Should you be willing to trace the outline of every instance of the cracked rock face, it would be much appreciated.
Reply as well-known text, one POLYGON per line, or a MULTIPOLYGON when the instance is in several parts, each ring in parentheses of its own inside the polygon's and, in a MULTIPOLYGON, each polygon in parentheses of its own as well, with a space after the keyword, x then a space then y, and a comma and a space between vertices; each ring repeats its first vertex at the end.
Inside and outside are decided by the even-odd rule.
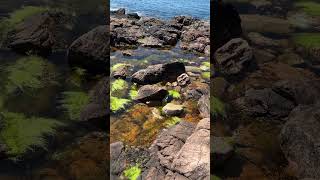
POLYGON ((196 127, 191 123, 183 121, 177 125, 161 133, 155 142, 151 147, 151 155, 153 159, 149 165, 148 172, 147 170, 144 177, 152 177, 156 179, 189 179, 193 180, 204 179, 209 179, 210 175, 210 118, 205 118, 200 121, 196 127))

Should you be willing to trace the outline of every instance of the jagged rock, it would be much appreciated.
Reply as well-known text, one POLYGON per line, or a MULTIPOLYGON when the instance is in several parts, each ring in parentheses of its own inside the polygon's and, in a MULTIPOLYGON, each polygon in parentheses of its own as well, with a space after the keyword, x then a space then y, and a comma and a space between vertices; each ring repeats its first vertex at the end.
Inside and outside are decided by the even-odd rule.
POLYGON ((192 82, 192 83, 187 86, 187 90, 186 90, 185 94, 184 94, 187 99, 192 99, 196 100, 201 99, 199 98, 203 95, 206 95, 210 93, 209 89, 209 85, 208 84, 195 81, 192 82))
POLYGON ((172 168, 176 171, 185 176, 189 179, 204 179, 210 176, 210 130, 198 128, 186 141, 186 142, 180 150, 174 159, 172 163, 172 168))
POLYGON ((200 115, 202 118, 206 118, 210 117, 210 99, 209 95, 205 95, 201 96, 201 97, 198 102, 198 109, 200 113, 200 115))
POLYGON ((246 67, 251 61, 253 57, 253 52, 248 43, 244 40, 240 38, 236 38, 231 40, 216 51, 214 55, 214 59, 217 65, 220 72, 226 75, 233 75, 238 74, 243 71, 246 67))
POLYGON ((165 114, 167 116, 177 116, 181 115, 184 111, 184 107, 182 105, 178 105, 171 103, 169 103, 165 105, 162 109, 163 114, 165 114))
POLYGON ((124 8, 119 8, 119 9, 111 13, 117 16, 121 16, 125 15, 126 11, 124 8))
POLYGON ((42 55, 48 55, 53 49, 60 48, 64 48, 65 44, 66 44, 63 33, 67 31, 65 24, 70 22, 69 21, 68 17, 64 14, 60 12, 47 12, 38 14, 26 19, 26 20, 19 24, 8 38, 8 46, 14 50, 19 52, 26 53, 30 51, 42 55))
POLYGON ((168 91, 162 87, 161 87, 157 85, 143 85, 138 91, 138 95, 135 99, 135 100, 140 101, 146 103, 144 102, 153 101, 160 101, 160 102, 168 95, 168 91))
POLYGON ((160 40, 160 39, 150 36, 148 37, 146 37, 142 39, 139 39, 138 41, 142 46, 146 47, 150 47, 155 48, 162 47, 163 45, 163 41, 160 40))
POLYGON ((108 26, 98 26, 92 30, 87 33, 83 35, 73 42, 69 48, 68 53, 69 64, 73 65, 78 66, 83 68, 87 70, 92 73, 101 73, 105 74, 105 73, 109 74, 109 69, 107 68, 109 64, 110 59, 109 54, 110 56, 109 39, 108 26))
POLYGON ((129 18, 140 19, 140 16, 136 13, 128 13, 127 16, 129 18))
POLYGON ((177 77, 182 74, 185 73, 185 68, 183 63, 179 62, 174 62, 170 63, 153 65, 149 66, 145 69, 140 70, 133 74, 131 78, 132 78, 132 82, 136 82, 135 83, 144 85, 145 84, 154 84, 163 81, 176 81, 177 77))
POLYGON ((177 77, 177 81, 178 85, 183 87, 184 86, 185 86, 190 83, 190 77, 185 73, 181 74, 181 75, 177 77))
POLYGON ((288 160, 295 162, 298 166, 298 177, 302 179, 303 178, 309 178, 320 179, 320 151, 319 147, 320 139, 320 103, 309 106, 299 106, 293 110, 290 114, 289 119, 284 126, 281 132, 280 139, 280 144, 283 151, 288 160))
POLYGON ((282 117, 286 117, 295 106, 294 102, 292 100, 282 96, 270 88, 267 88, 263 89, 250 89, 245 92, 245 96, 238 99, 236 101, 237 106, 242 110, 252 116, 268 116, 281 118, 282 117))

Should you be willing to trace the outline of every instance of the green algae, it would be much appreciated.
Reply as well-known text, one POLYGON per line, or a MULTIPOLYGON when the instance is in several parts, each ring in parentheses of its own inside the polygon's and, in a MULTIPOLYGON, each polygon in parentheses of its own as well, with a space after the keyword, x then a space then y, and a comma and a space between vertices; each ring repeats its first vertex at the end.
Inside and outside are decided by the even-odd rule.
POLYGON ((203 71, 207 71, 210 70, 210 62, 202 62, 201 67, 200 65, 200 69, 203 71))
POLYGON ((170 119, 166 120, 164 124, 166 128, 167 127, 168 128, 173 126, 180 122, 181 120, 181 118, 174 116, 176 117, 171 117, 170 119))
POLYGON ((128 84, 125 80, 121 79, 118 79, 114 81, 111 84, 111 95, 113 96, 120 97, 124 96, 128 88, 128 84))
POLYGON ((213 96, 212 96, 210 100, 210 102, 211 114, 216 117, 219 116, 226 117, 226 108, 224 103, 219 99, 213 96))
POLYGON ((78 67, 77 67, 73 69, 68 79, 67 78, 68 83, 69 83, 74 86, 77 87, 81 87, 83 83, 85 75, 86 75, 86 70, 78 67))
POLYGON ((300 8, 306 13, 309 15, 314 16, 320 16, 320 3, 315 2, 311 1, 299 1, 301 2, 296 2, 295 5, 296 7, 300 8))
POLYGON ((320 46, 320 33, 295 33, 293 37, 293 42, 294 40, 295 44, 302 46, 306 48, 319 48, 320 46))
POLYGON ((169 90, 168 93, 169 91, 169 96, 171 96, 175 99, 180 99, 181 97, 180 93, 178 91, 174 90, 169 90))
POLYGON ((205 79, 210 79, 210 72, 204 72, 200 75, 205 79))
POLYGON ((133 166, 129 168, 124 171, 124 176, 128 178, 130 180, 137 180, 141 173, 141 168, 140 170, 139 165, 134 165, 136 166, 133 166))
POLYGON ((3 42, 7 37, 9 32, 13 30, 17 24, 21 23, 23 21, 33 15, 48 11, 49 9, 45 7, 26 6, 23 7, 13 12, 12 12, 8 18, 3 18, 0 22, 0 44, 2 47, 3 42))
POLYGON ((129 91, 129 95, 131 99, 135 99, 138 95, 138 91, 134 89, 132 89, 129 91))
POLYGON ((126 66, 128 65, 123 63, 119 63, 114 65, 111 67, 111 72, 115 71, 119 68, 125 66, 126 66))
POLYGON ((52 119, 37 117, 26 117, 24 114, 7 112, 3 112, 4 120, 4 128, 0 132, 0 136, 1 138, 8 148, 8 154, 14 158, 18 158, 26 152, 34 150, 34 148, 39 148, 46 149, 48 143, 45 137, 46 136, 54 135, 56 132, 56 128, 63 125, 62 123, 56 120, 52 119))
POLYGON ((20 23, 24 20, 36 14, 39 14, 48 11, 49 9, 45 7, 27 6, 22 7, 22 8, 15 11, 11 13, 10 14, 10 18, 9 16, 8 22, 12 25, 16 25, 20 23))
POLYGON ((210 180, 220 180, 222 179, 214 175, 211 175, 210 180))
POLYGON ((8 73, 8 81, 6 87, 7 93, 11 93, 18 89, 24 92, 30 90, 37 90, 46 86, 51 85, 57 84, 56 77, 57 79, 57 75, 54 71, 55 69, 53 65, 47 62, 43 59, 39 57, 35 56, 28 56, 30 57, 25 57, 18 60, 15 64, 11 65, 6 68, 6 72, 8 73))
POLYGON ((110 99, 110 108, 112 112, 115 112, 125 109, 125 108, 131 101, 132 100, 122 98, 118 98, 118 97, 111 96, 110 99))
POLYGON ((71 120, 79 120, 80 118, 80 114, 84 107, 88 104, 90 99, 88 95, 89 94, 87 94, 83 92, 69 91, 61 93, 63 94, 63 98, 61 101, 62 105, 61 105, 63 109, 64 109, 68 116, 71 120))

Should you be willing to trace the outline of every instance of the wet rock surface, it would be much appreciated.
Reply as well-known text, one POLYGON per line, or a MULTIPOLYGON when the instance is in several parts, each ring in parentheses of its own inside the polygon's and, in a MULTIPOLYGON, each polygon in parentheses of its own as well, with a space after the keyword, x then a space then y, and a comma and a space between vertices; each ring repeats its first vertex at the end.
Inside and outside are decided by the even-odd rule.
MULTIPOLYGON (((299 8, 307 4, 288 1, 241 1, 235 0, 228 4, 220 5, 226 8, 233 9, 235 13, 233 21, 239 22, 241 18, 241 26, 243 30, 236 38, 241 38, 247 48, 229 43, 233 38, 228 38, 216 48, 213 58, 215 75, 212 80, 211 94, 216 98, 211 99, 211 113, 214 117, 211 122, 213 130, 211 141, 214 158, 210 160, 214 165, 212 169, 214 175, 222 179, 290 179, 294 180, 310 178, 315 179, 319 178, 318 172, 318 165, 317 130, 318 126, 317 115, 319 103, 316 97, 320 91, 318 86, 319 74, 314 68, 316 59, 310 49, 305 47, 305 42, 309 36, 305 36, 297 43, 297 34, 303 34, 313 32, 315 25, 311 25, 310 17, 319 19, 319 15, 310 15, 307 9, 299 8), (244 60, 251 63, 240 63, 244 60)), ((223 28, 223 32, 228 32, 231 25, 223 28)))
POLYGON ((83 68, 87 70, 92 73, 98 73, 107 74, 109 70, 105 69, 109 64, 110 60, 109 33, 109 26, 99 26, 85 34, 80 37, 71 44, 68 51, 68 55, 69 63, 72 65, 83 68))
POLYGON ((16 27, 8 38, 8 47, 16 51, 23 53, 33 52, 37 54, 43 55, 47 55, 51 53, 55 49, 61 48, 65 48, 67 42, 65 40, 67 29, 64 24, 70 23, 71 19, 65 14, 60 12, 56 12, 52 11, 53 12, 46 12, 32 16, 27 19, 18 25, 16 27))

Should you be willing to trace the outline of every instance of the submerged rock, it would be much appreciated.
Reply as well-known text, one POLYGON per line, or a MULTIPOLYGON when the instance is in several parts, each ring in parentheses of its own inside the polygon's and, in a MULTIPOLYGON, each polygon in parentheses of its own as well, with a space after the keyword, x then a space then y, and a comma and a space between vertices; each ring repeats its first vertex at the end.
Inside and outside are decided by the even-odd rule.
POLYGON ((146 103, 144 102, 153 101, 160 101, 160 102, 168 95, 168 91, 162 87, 161 87, 157 85, 143 85, 138 91, 138 95, 135 99, 135 100, 140 101, 146 103))
POLYGON ((109 32, 109 26, 99 26, 85 34, 80 37, 73 42, 69 48, 68 53, 69 64, 73 65, 78 66, 87 70, 91 73, 98 74, 102 73, 103 74, 108 74, 109 68, 107 68, 109 64, 110 58, 109 35, 108 30, 109 32))
POLYGON ((174 62, 170 63, 153 65, 149 66, 145 69, 140 70, 133 74, 131 78, 132 82, 139 84, 145 85, 146 84, 155 84, 159 82, 166 81, 176 81, 177 77, 182 74, 185 73, 185 68, 183 63, 179 62, 174 62))

